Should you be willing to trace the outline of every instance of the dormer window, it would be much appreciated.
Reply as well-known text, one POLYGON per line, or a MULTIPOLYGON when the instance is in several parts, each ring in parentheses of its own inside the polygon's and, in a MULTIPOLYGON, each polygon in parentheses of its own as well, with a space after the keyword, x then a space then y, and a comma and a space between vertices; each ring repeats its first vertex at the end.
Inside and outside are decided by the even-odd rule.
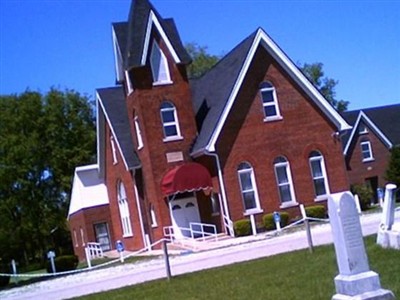
POLYGON ((280 112, 277 99, 276 91, 274 87, 271 83, 266 81, 260 84, 260 90, 261 96, 264 115, 264 121, 268 121, 280 119, 282 118, 280 114, 280 112))
POLYGON ((164 137, 164 141, 168 141, 182 139, 180 131, 179 123, 176 108, 171 102, 164 101, 161 105, 160 111, 163 128, 164 137))
POLYGON ((171 83, 171 80, 168 66, 168 62, 165 55, 164 54, 157 43, 155 42, 154 41, 152 48, 150 60, 151 67, 153 79, 153 85, 167 84, 171 83))

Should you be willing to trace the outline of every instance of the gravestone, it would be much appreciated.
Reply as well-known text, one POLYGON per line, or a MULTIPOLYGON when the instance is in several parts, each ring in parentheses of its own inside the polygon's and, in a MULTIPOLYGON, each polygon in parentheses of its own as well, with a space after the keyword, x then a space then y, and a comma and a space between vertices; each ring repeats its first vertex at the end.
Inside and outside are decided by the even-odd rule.
POLYGON ((395 191, 397 186, 393 184, 387 184, 384 198, 383 207, 382 217, 378 232, 377 239, 377 244, 378 244, 385 248, 389 248, 400 249, 400 224, 395 224, 394 220, 395 214, 395 191))
POLYGON ((380 282, 378 274, 370 270, 367 256, 364 244, 360 221, 353 195, 349 192, 344 192, 331 195, 328 200, 328 205, 329 215, 339 273, 334 279, 337 294, 332 297, 333 300, 356 299, 395 299, 393 292, 381 288, 380 282))

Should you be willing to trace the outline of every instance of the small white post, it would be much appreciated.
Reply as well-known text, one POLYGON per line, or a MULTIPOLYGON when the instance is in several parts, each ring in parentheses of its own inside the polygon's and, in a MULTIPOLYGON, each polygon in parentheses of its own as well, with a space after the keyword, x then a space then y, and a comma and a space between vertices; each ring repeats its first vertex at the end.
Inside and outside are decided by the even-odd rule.
POLYGON ((257 231, 255 219, 254 215, 252 215, 254 214, 250 215, 250 219, 252 228, 252 232, 254 236, 257 235, 257 231))
POLYGON ((91 266, 91 262, 90 249, 89 251, 88 247, 83 248, 85 249, 85 253, 87 265, 89 269, 93 266, 91 266))
POLYGON ((117 240, 116 243, 116 248, 120 255, 120 262, 123 263, 124 263, 124 255, 123 257, 124 246, 122 242, 123 241, 117 240))
POLYGON ((47 253, 47 257, 50 261, 53 274, 54 273, 56 273, 56 269, 54 261, 55 256, 56 256, 54 251, 50 251, 47 253))
POLYGON ((273 215, 274 220, 277 232, 279 233, 281 231, 281 227, 280 223, 281 219, 279 212, 274 212, 273 215))
MULTIPOLYGON (((11 262, 12 270, 13 274, 16 275, 17 275, 17 267, 16 262, 13 258, 11 262)), ((18 278, 19 277, 15 276, 15 281, 17 285, 18 283, 18 278)))
POLYGON ((354 196, 354 199, 356 206, 358 214, 361 214, 361 209, 359 197, 356 193, 354 196))
POLYGON ((152 248, 150 240, 149 234, 145 234, 145 237, 146 247, 149 252, 153 251, 152 250, 152 248))
POLYGON ((300 204, 300 210, 302 215, 302 219, 306 219, 307 217, 304 205, 302 204, 300 204))

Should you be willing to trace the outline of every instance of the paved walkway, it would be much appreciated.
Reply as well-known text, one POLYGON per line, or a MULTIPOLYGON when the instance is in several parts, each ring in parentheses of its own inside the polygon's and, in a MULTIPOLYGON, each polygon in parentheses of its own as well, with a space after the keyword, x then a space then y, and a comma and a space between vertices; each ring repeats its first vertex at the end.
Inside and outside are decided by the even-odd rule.
MULTIPOLYGON (((160 258, 134 264, 126 264, 106 269, 96 270, 37 283, 22 287, 0 292, 0 299, 27 299, 31 300, 38 299, 65 299, 104 291, 166 277, 164 260, 160 258)), ((178 275, 255 259, 306 248, 308 247, 306 234, 303 230, 288 234, 284 234, 272 238, 263 234, 220 241, 217 248, 204 250, 196 253, 187 251, 184 255, 173 256, 170 260, 172 275, 178 275)), ((312 226, 312 238, 315 246, 332 243, 332 237, 329 224, 312 226)), ((369 235, 377 232, 380 219, 380 214, 361 215, 362 230, 364 235, 369 235)), ((396 214, 396 221, 400 223, 400 213, 399 210, 396 214)))

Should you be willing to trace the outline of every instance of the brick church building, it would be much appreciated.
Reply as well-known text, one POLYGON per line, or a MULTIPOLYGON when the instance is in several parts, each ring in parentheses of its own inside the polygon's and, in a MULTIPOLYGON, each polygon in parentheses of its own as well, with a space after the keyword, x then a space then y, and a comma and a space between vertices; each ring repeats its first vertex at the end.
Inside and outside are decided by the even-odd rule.
POLYGON ((127 250, 139 249, 168 235, 177 238, 193 237, 198 230, 213 228, 218 232, 233 235, 232 223, 240 219, 253 217, 259 223, 263 215, 275 211, 287 211, 293 216, 299 213, 298 204, 313 205, 326 202, 328 194, 349 189, 340 137, 341 132, 351 128, 262 28, 257 29, 220 60, 215 66, 199 79, 189 80, 186 70, 191 60, 182 43, 173 19, 164 19, 147 0, 133 0, 127 22, 112 23, 117 86, 97 89, 97 164, 76 168, 68 218, 75 251, 83 259, 83 248, 87 242, 99 242, 104 250, 115 249, 115 240, 122 240, 127 250))

